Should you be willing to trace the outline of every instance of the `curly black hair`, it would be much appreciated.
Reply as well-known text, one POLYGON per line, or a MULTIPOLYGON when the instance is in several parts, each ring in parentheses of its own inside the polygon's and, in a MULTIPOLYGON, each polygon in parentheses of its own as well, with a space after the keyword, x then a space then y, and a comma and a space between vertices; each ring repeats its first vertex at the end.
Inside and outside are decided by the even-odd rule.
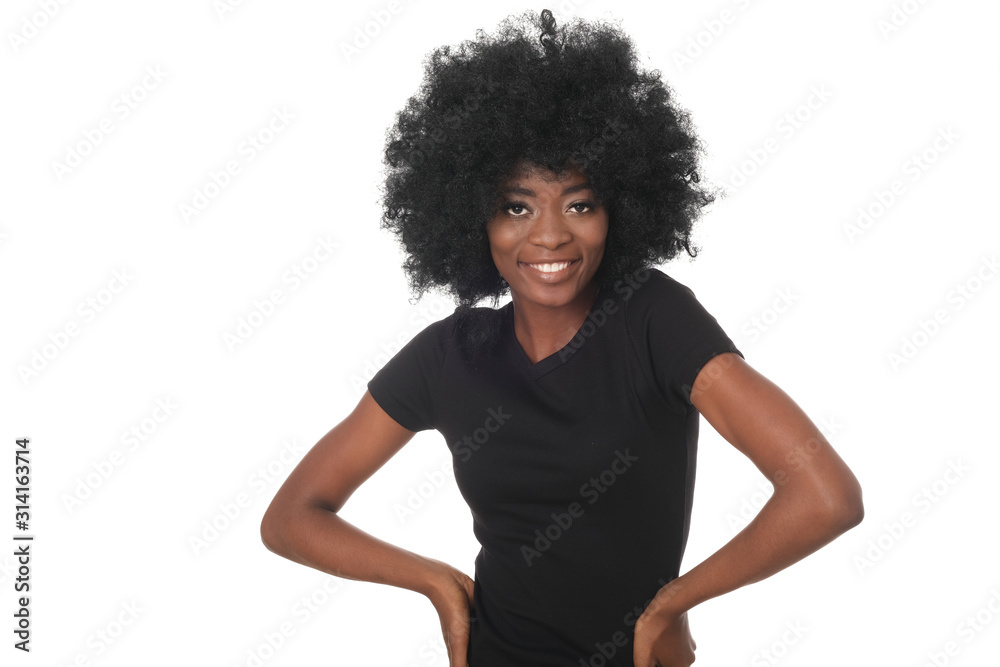
POLYGON ((394 232, 407 255, 403 268, 418 299, 435 284, 455 296, 460 347, 472 358, 481 353, 488 355, 498 334, 492 310, 474 307, 480 300, 492 296, 494 309, 509 287, 493 262, 485 226, 498 209, 498 188, 522 161, 560 173, 580 167, 608 213, 608 230, 603 257, 594 280, 608 287, 626 275, 673 258, 683 249, 693 258, 699 249, 691 243, 692 226, 704 207, 715 200, 715 192, 700 184, 697 169, 702 148, 686 111, 679 108, 658 70, 641 70, 632 41, 621 29, 605 22, 576 19, 557 30, 551 11, 528 11, 501 21, 495 36, 477 30, 476 39, 437 48, 425 58, 425 79, 386 133, 382 228, 394 232))

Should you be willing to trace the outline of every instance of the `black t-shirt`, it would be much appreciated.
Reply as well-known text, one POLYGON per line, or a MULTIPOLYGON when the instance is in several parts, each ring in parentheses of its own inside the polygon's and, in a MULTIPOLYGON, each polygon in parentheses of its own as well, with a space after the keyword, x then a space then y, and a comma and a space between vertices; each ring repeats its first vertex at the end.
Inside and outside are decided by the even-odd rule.
POLYGON ((470 367, 456 345, 454 314, 428 326, 407 343, 367 384, 372 397, 396 422, 413 431, 436 429, 443 435, 453 457, 456 482, 472 513, 474 533, 482 547, 475 561, 475 589, 468 659, 471 667, 577 667, 584 665, 632 667, 635 620, 659 589, 677 576, 687 539, 694 485, 699 414, 688 399, 697 373, 712 356, 729 351, 744 356, 689 289, 656 268, 639 271, 628 280, 600 290, 584 324, 569 345, 533 364, 514 335, 512 302, 490 312, 502 323, 502 336, 489 359, 470 367))

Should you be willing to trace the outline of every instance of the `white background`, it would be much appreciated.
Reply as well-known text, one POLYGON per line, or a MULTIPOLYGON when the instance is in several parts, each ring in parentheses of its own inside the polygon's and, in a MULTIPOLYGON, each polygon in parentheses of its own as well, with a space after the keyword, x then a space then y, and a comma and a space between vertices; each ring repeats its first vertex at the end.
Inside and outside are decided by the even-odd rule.
MULTIPOLYGON (((384 132, 422 77, 422 57, 437 45, 460 42, 529 4, 404 0, 353 58, 342 51, 388 3, 244 2, 224 12, 210 2, 57 2, 5 1, 0 52, 0 306, 2 329, 0 514, 3 663, 50 665, 445 665, 438 620, 428 600, 407 590, 331 577, 274 555, 259 540, 259 519, 293 464, 357 404, 369 376, 404 342, 455 304, 431 293, 412 306, 395 240, 379 228, 378 188, 384 132), (31 437, 32 653, 13 650, 13 440, 31 437), (237 346, 225 341, 275 288, 285 299, 237 346), (231 159, 241 170, 187 221, 181 212, 231 159), (278 133, 263 132, 277 109, 294 116, 278 133), (313 269, 297 286, 282 277, 295 266, 313 269), (269 142, 250 159, 244 141, 259 134, 269 142), (54 167, 77 149, 86 155, 68 172, 54 167), (87 151, 103 118, 112 130, 87 151)), ((867 515, 861 525, 777 576, 697 606, 690 616, 700 665, 877 665, 992 664, 1000 650, 1000 541, 994 512, 998 450, 995 422, 1000 282, 990 265, 1000 249, 994 200, 997 147, 998 5, 984 2, 614 2, 565 2, 555 16, 620 19, 648 67, 659 69, 693 119, 708 149, 702 176, 730 193, 707 210, 697 237, 703 253, 660 268, 692 288, 758 370, 784 388, 823 429, 862 482, 867 515), (861 207, 881 213, 850 235, 861 207), (900 193, 880 212, 879 203, 896 179, 900 193)), ((413 515, 402 521, 396 509, 449 459, 439 433, 423 432, 353 495, 342 515, 371 534, 474 573, 471 517, 450 475, 413 515)), ((703 422, 692 529, 683 572, 725 543, 770 491, 759 471, 703 422)))

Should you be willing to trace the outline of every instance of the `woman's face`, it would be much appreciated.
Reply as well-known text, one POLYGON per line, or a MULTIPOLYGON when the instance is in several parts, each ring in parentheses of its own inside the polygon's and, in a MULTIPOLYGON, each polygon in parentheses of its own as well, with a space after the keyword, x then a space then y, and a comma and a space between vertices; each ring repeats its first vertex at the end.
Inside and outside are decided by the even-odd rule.
POLYGON ((608 228, 608 217, 604 206, 597 201, 582 170, 573 168, 560 176, 536 165, 521 163, 512 178, 501 186, 499 209, 487 225, 492 256, 498 270, 509 285, 515 302, 528 301, 544 306, 565 306, 587 290, 602 260, 608 228))

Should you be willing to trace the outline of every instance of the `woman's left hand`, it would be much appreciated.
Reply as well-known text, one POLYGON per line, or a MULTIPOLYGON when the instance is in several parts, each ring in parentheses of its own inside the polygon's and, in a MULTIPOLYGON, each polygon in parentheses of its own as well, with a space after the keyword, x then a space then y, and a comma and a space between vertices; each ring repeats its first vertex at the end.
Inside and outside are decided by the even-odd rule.
POLYGON ((666 605, 658 605, 655 600, 644 611, 637 621, 635 627, 633 656, 635 667, 689 667, 695 660, 696 644, 691 635, 686 611, 680 612, 671 609, 666 605))

